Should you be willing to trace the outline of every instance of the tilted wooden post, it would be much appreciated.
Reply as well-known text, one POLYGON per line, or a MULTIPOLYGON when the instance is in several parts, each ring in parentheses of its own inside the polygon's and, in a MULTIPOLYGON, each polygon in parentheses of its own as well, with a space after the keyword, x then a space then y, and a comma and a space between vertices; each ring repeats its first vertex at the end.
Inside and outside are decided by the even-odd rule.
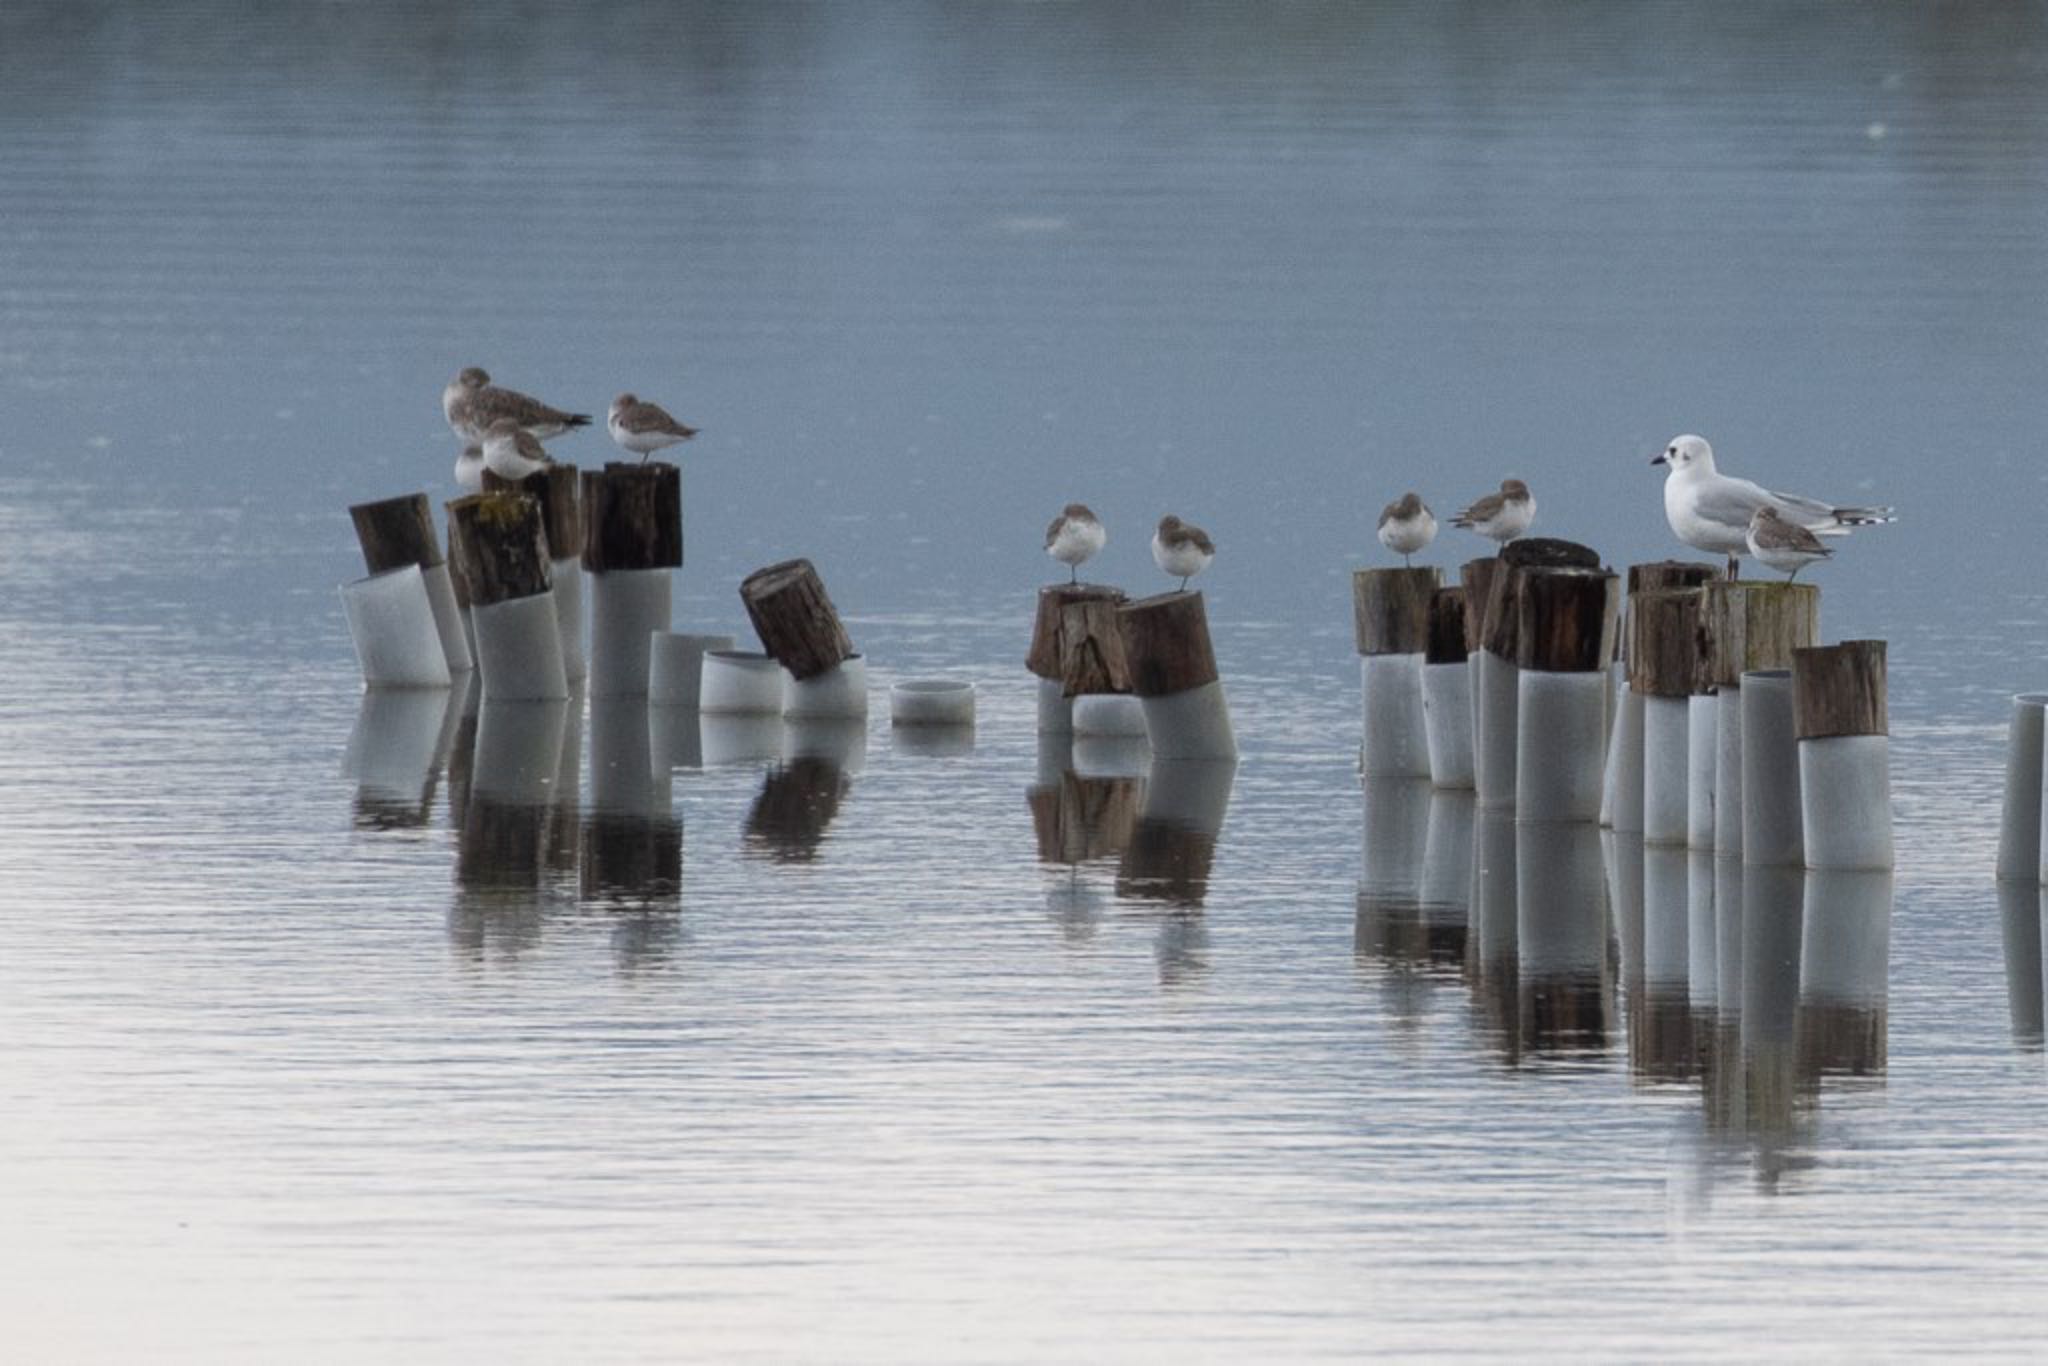
POLYGON ((473 660, 462 622, 462 607, 436 535, 431 504, 426 494, 421 493, 350 506, 349 510, 368 573, 374 576, 417 565, 447 670, 452 678, 473 668, 473 660))
POLYGON ((451 502, 449 512, 470 601, 484 699, 502 701, 561 699, 569 694, 561 654, 558 622, 551 591, 551 565, 540 502, 523 494, 501 492, 471 495, 451 502))
POLYGON ((1130 687, 1115 610, 1127 600, 1121 589, 1095 584, 1054 584, 1040 589, 1026 666, 1038 679, 1039 731, 1053 735, 1072 731, 1072 700, 1079 696, 1129 693, 1130 687))
POLYGON ((1354 635, 1361 659, 1361 694, 1363 725, 1361 772, 1369 777, 1428 777, 1430 770, 1422 687, 1422 672, 1429 641, 1431 602, 1442 577, 1435 567, 1362 569, 1353 573, 1354 635))
POLYGON ((552 583, 565 672, 572 685, 586 678, 588 665, 584 643, 585 585, 581 559, 585 533, 580 496, 580 472, 575 465, 554 463, 520 481, 509 481, 487 469, 482 476, 485 492, 508 490, 530 495, 540 502, 551 561, 552 583))
POLYGON ((672 572, 683 564, 680 475, 673 463, 650 461, 643 463, 612 462, 597 470, 583 470, 580 477, 583 534, 582 567, 590 576, 588 588, 590 626, 589 685, 592 695, 646 696, 649 682, 652 633, 670 629, 672 572))
POLYGON ((784 714, 805 717, 864 717, 867 707, 865 661, 856 653, 814 565, 801 558, 770 565, 749 575, 740 585, 740 595, 763 647, 786 671, 784 714))

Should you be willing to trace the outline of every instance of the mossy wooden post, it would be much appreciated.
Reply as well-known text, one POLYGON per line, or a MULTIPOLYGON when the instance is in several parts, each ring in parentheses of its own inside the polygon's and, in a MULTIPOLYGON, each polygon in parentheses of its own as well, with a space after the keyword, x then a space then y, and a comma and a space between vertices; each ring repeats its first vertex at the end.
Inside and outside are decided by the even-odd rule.
POLYGON ((1056 584, 1043 587, 1038 594, 1032 637, 1026 658, 1026 668, 1038 677, 1038 728, 1042 733, 1063 734, 1072 730, 1072 700, 1078 696, 1130 691, 1115 611, 1127 598, 1119 588, 1092 584, 1056 584))
POLYGON ((1792 675, 1799 751, 1806 862, 1809 869, 1844 870, 1890 870, 1894 862, 1888 766, 1887 666, 1885 641, 1863 640, 1794 651, 1792 675))
POLYGON ((1473 754, 1471 683, 1466 628, 1466 590, 1462 587, 1440 587, 1432 594, 1423 670, 1424 721, 1432 785, 1443 789, 1470 789, 1473 785, 1473 754))
POLYGON ((1729 581, 1715 576, 1703 584, 1703 614, 1707 634, 1708 680, 1714 692, 1715 724, 1713 849, 1718 856, 1742 856, 1742 770, 1743 742, 1741 680, 1745 672, 1790 668, 1793 650, 1818 645, 1820 594, 1816 585, 1771 581, 1729 581))
POLYGON ((588 576, 588 614, 590 619, 589 686, 592 695, 645 696, 649 685, 652 634, 671 628, 672 572, 683 564, 680 475, 674 464, 652 460, 644 463, 612 462, 597 470, 583 470, 580 477, 583 534, 582 565, 588 576))
POLYGON ((1116 611, 1133 694, 1140 698, 1155 759, 1235 759, 1237 753, 1226 701, 1215 662, 1202 593, 1175 591, 1125 604, 1116 611))
POLYGON ((1683 844, 1687 842, 1688 806, 1689 699, 1705 683, 1706 669, 1702 598, 1699 588, 1639 591, 1630 601, 1628 662, 1630 689, 1644 699, 1643 838, 1649 844, 1683 844))
POLYGON ((1499 567, 1489 578, 1480 637, 1479 666, 1474 679, 1479 693, 1479 721, 1476 742, 1476 780, 1480 807, 1499 809, 1514 807, 1516 799, 1517 714, 1519 707, 1517 668, 1521 583, 1524 571, 1557 568, 1598 569, 1598 553, 1583 545, 1559 539, 1537 537, 1510 542, 1499 552, 1499 567))
POLYGON ((447 669, 452 677, 471 670, 473 662, 451 569, 444 558, 436 533, 430 500, 424 492, 351 506, 349 510, 368 573, 373 576, 417 565, 447 669))
POLYGON ((1608 570, 1583 568, 1517 569, 1513 571, 1518 702, 1516 776, 1516 816, 1523 821, 1596 822, 1600 807, 1607 661, 1613 656, 1619 601, 1619 578, 1608 570))
POLYGON ((508 492, 468 495, 449 504, 456 549, 469 594, 483 698, 490 701, 534 701, 563 698, 569 695, 552 592, 551 563, 540 502, 527 495, 508 492))
POLYGON ((513 490, 534 497, 541 505, 551 561, 552 582, 565 670, 571 684, 583 681, 587 673, 587 653, 584 646, 585 588, 582 561, 584 531, 580 491, 580 470, 572 464, 554 463, 520 481, 509 481, 487 469, 482 477, 485 491, 513 490))
POLYGON ((1368 777, 1429 777, 1430 767, 1422 685, 1423 669, 1429 641, 1431 604, 1442 577, 1435 567, 1362 569, 1353 573, 1355 647, 1361 658, 1361 693, 1363 728, 1361 771, 1368 777))

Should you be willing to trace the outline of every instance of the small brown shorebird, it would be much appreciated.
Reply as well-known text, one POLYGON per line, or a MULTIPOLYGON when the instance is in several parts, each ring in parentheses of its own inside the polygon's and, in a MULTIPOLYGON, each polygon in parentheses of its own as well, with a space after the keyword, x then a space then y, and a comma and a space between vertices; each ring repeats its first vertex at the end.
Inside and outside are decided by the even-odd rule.
POLYGON ((480 446, 491 425, 502 419, 510 419, 543 442, 569 429, 590 425, 591 417, 556 409, 525 394, 493 385, 487 372, 477 367, 464 368, 444 390, 442 402, 445 418, 457 436, 468 446, 480 446))
POLYGON ((1377 533, 1380 543, 1390 551, 1403 555, 1405 565, 1412 567, 1411 555, 1425 548, 1433 541, 1437 531, 1437 523, 1431 511, 1414 492, 1410 490, 1399 501, 1387 505, 1380 516, 1377 533))
POLYGON ((1749 552, 1768 567, 1788 574, 1788 582, 1796 580, 1797 572, 1806 565, 1832 556, 1833 552, 1814 532, 1787 520, 1772 506, 1757 508, 1745 536, 1749 552))
POLYGON ((500 418, 486 431, 482 451, 485 467, 507 481, 516 483, 553 463, 539 439, 511 418, 500 418))
POLYGON ((1106 529, 1089 507, 1081 503, 1068 503, 1048 527, 1045 539, 1045 551, 1054 559, 1071 567, 1070 582, 1078 582, 1078 567, 1098 553, 1106 543, 1106 529))
POLYGON ((1503 481, 1498 492, 1480 498, 1451 519, 1454 526, 1474 531, 1503 545, 1525 533, 1534 520, 1536 503, 1526 484, 1522 480, 1510 478, 1503 481))
POLYGON ((1175 515, 1167 515, 1161 519, 1151 543, 1153 558, 1162 571, 1181 580, 1179 591, 1185 591, 1188 580, 1208 567, 1215 555, 1215 548, 1208 534, 1199 527, 1184 522, 1175 515))
POLYGON ((651 453, 690 440, 699 431, 679 421, 658 405, 639 400, 633 393, 622 393, 612 400, 606 426, 614 442, 630 453, 640 454, 643 461, 651 453))

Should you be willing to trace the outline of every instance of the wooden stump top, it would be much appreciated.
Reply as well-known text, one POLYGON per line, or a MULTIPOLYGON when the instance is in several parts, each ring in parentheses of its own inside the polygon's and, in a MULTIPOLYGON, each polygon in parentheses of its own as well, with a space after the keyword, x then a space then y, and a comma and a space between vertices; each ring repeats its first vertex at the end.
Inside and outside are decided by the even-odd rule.
POLYGON ((651 461, 644 463, 610 462, 600 470, 584 470, 580 476, 583 519, 582 564, 591 572, 677 568, 683 564, 679 468, 668 462, 651 461))
POLYGON ((1429 643, 1431 601, 1441 582, 1441 572, 1433 567, 1358 569, 1353 575, 1355 645, 1358 653, 1365 656, 1425 653, 1429 643))
POLYGON ((1642 591, 1630 597, 1628 668, 1631 691, 1648 696, 1687 697, 1710 689, 1702 593, 1696 589, 1642 591))
POLYGON ((424 492, 351 506, 349 510, 368 571, 372 575, 415 564, 424 569, 443 563, 442 549, 438 545, 430 501, 424 492))
POLYGON ((1608 570, 1574 568, 1570 569, 1518 569, 1513 573, 1512 605, 1517 614, 1515 663, 1521 668, 1549 672, 1596 672, 1604 669, 1612 655, 1619 598, 1619 578, 1608 570))
POLYGON ((1638 592, 1697 588, 1720 576, 1721 566, 1697 561, 1666 560, 1630 565, 1627 572, 1627 591, 1632 595, 1638 592))
POLYGON ((1117 618, 1130 673, 1131 691, 1141 698, 1171 696, 1218 680, 1203 597, 1199 591, 1171 591, 1118 607, 1117 618))
POLYGON ((1792 666, 1796 736, 1801 739, 1888 734, 1886 643, 1880 639, 1793 650, 1792 666))
POLYGON ((738 590, 763 648, 799 680, 812 678, 833 668, 856 652, 814 567, 809 560, 800 558, 769 565, 747 576, 738 590))
POLYGON ((478 608, 550 591, 553 581, 539 501, 524 494, 500 492, 471 495, 449 503, 449 512, 470 604, 478 608))
POLYGON ((1820 590, 1817 585, 1771 581, 1729 581, 1714 578, 1704 585, 1703 611, 1709 639, 1709 676, 1715 687, 1738 687, 1745 671, 1791 668, 1794 650, 1815 646, 1819 641, 1820 590))
POLYGON ((536 498, 542 504, 545 527, 551 556, 558 560, 582 555, 584 532, 580 493, 580 470, 573 464, 553 463, 520 481, 507 480, 487 468, 483 475, 484 491, 514 490, 536 498))
POLYGON ((1598 553, 1583 544, 1557 538, 1531 537, 1509 542, 1501 548, 1498 558, 1506 565, 1518 568, 1556 569, 1569 568, 1599 569, 1602 565, 1598 553))
POLYGON ((1461 587, 1443 587, 1437 589, 1431 598, 1427 647, 1424 661, 1429 664, 1462 663, 1468 659, 1466 590, 1461 587))
POLYGON ((1032 638, 1025 662, 1028 670, 1039 677, 1051 681, 1062 681, 1065 673, 1061 634, 1062 612, 1067 605, 1097 601, 1104 602, 1113 607, 1127 600, 1123 591, 1106 585, 1061 583, 1041 587, 1037 599, 1032 638))

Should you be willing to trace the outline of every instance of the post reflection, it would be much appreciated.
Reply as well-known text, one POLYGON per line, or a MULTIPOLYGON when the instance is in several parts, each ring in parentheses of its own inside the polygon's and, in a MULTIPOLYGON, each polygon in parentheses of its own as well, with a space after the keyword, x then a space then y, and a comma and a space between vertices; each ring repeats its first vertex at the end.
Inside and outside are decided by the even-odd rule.
POLYGON ((1106 911, 1107 893, 1082 867, 1087 863, 1120 856, 1128 844, 1142 803, 1144 784, 1137 772, 1085 775, 1077 769, 1074 736, 1063 733, 1041 733, 1038 738, 1036 777, 1026 793, 1040 863, 1052 871, 1044 888, 1048 913, 1068 944, 1086 943, 1096 935, 1106 911))
POLYGON ((1640 1003, 1631 1002, 1630 1060, 1634 1077, 1650 1083, 1684 1083, 1697 1076, 1698 1060, 1694 1037, 1690 961, 1693 913, 1690 856, 1682 846, 1644 845, 1642 849, 1643 994, 1640 1003))
POLYGON ((573 766, 569 786, 562 786, 562 757, 569 725, 569 701, 478 703, 460 725, 451 766, 451 808, 457 831, 456 890, 447 921, 451 946, 458 955, 478 965, 494 960, 513 962, 540 942, 549 900, 550 843, 562 826, 557 813, 566 805, 572 829, 577 800, 573 766))
POLYGON ((2011 1028, 2015 1046, 2023 1051, 2042 1051, 2044 1040, 2042 934, 2043 890, 2030 882, 2001 881, 1997 884, 2011 1028))
POLYGON ((1893 902, 1893 880, 1889 871, 1810 871, 1805 879, 1799 1003, 1796 1030, 1801 1081, 1813 1093, 1825 1077, 1850 1077, 1881 1084, 1886 1069, 1889 929, 1893 902))
POLYGON ((1614 1002, 1611 952, 1598 827, 1590 824, 1538 822, 1515 827, 1515 857, 1517 868, 1517 1025, 1523 1050, 1545 1054, 1605 1050, 1614 1002))
MULTIPOLYGON (((1425 882, 1430 879, 1430 835, 1435 814, 1428 780, 1369 776, 1362 779, 1362 860, 1356 895, 1353 942, 1354 962, 1381 988, 1391 1018, 1413 1024, 1427 1014, 1427 976, 1431 967, 1430 919, 1425 912, 1425 882)), ((1471 835, 1469 810, 1463 835, 1453 828, 1456 814, 1446 811, 1437 834, 1441 858, 1461 853, 1460 879, 1469 867, 1471 835)), ((1463 943, 1460 939, 1458 963, 1462 965, 1463 943)))
POLYGON ((1481 1031, 1498 1047, 1511 1066, 1520 1060, 1521 1040, 1519 985, 1519 895, 1517 885, 1517 842, 1513 814, 1496 809, 1479 808, 1475 813, 1471 915, 1478 947, 1476 972, 1471 976, 1481 1031))
POLYGON ((360 829, 391 830, 423 827, 430 822, 437 782, 450 759, 463 716, 465 688, 444 689, 366 688, 345 751, 343 774, 357 782, 354 823, 360 829))
POLYGON ((780 761, 765 773, 761 790, 751 806, 744 827, 744 846, 749 853, 780 863, 807 863, 817 859, 827 840, 828 830, 851 788, 851 775, 858 772, 865 762, 866 728, 865 720, 809 719, 785 723, 780 761))
POLYGON ((1216 846, 1225 819, 1236 773, 1235 760, 1154 760, 1149 768, 1140 806, 1118 864, 1114 890, 1119 900, 1166 911, 1159 924, 1155 948, 1161 985, 1169 988, 1193 985, 1206 975, 1209 965, 1207 928, 1201 914, 1208 892, 1216 846))

